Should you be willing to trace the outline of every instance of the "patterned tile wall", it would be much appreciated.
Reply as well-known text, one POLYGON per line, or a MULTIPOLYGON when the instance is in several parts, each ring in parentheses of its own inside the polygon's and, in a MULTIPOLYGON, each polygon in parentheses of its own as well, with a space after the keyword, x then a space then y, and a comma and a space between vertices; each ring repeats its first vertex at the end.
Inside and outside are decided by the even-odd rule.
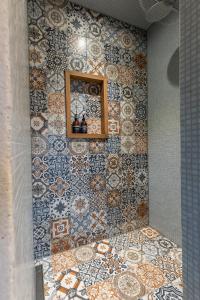
MULTIPOLYGON (((148 181, 147 158, 147 90, 146 67, 146 32, 111 18, 73 4, 64 0, 30 0, 28 6, 30 61, 30 83, 32 146, 34 234, 35 257, 39 258, 54 253, 71 248, 113 235, 123 233, 148 223, 148 181), (65 123, 64 70, 77 70, 83 72, 89 72, 108 76, 109 123, 109 137, 106 141, 98 140, 71 140, 66 138, 65 123)), ((94 123, 90 126, 98 127, 98 104, 93 111, 94 123)), ((88 110, 92 107, 88 104, 88 110)))
POLYGON ((181 79, 180 77, 181 89, 181 138, 182 160, 182 228, 183 259, 184 291, 184 299, 191 300, 196 300, 200 299, 200 211, 200 121, 200 84, 199 80, 200 74, 200 54, 199 49, 200 21, 200 3, 195 0, 188 1, 184 0, 180 2, 181 20, 181 26, 180 69, 181 79))

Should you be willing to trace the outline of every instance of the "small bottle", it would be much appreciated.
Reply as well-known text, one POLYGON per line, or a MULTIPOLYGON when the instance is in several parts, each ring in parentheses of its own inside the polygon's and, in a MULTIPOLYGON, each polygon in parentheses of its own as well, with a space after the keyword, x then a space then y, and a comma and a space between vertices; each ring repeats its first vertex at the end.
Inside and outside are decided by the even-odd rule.
POLYGON ((81 133, 87 133, 87 124, 85 119, 85 115, 84 114, 82 119, 81 126, 81 133))
POLYGON ((75 114, 74 120, 72 124, 72 132, 75 133, 80 133, 80 123, 78 117, 78 116, 79 115, 75 114))

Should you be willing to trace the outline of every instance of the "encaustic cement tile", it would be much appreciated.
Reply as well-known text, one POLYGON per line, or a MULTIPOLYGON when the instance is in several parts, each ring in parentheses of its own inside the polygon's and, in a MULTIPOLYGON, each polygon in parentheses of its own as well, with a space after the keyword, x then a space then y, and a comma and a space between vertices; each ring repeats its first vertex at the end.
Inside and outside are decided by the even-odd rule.
POLYGON ((87 291, 89 299, 92 300, 101 300, 105 299, 112 300, 110 299, 119 300, 123 299, 132 300, 138 300, 139 297, 144 295, 145 293, 145 288, 134 273, 129 271, 125 271, 127 272, 123 272, 115 277, 103 282, 97 283, 96 284, 89 287, 87 287, 87 291))
POLYGON ((58 238, 62 238, 68 235, 69 233, 70 226, 69 221, 69 219, 59 219, 61 220, 56 220, 52 222, 52 238, 54 239, 58 238))
POLYGON ((154 229, 149 227, 146 227, 141 230, 141 231, 147 238, 152 239, 153 239, 159 236, 160 235, 158 231, 154 229))
POLYGON ((174 243, 162 236, 155 230, 149 227, 146 227, 141 230, 137 230, 110 239, 106 239, 87 245, 57 254, 36 263, 43 263, 45 296, 45 300, 66 300, 73 299, 105 300, 110 299, 119 300, 123 299, 132 300, 166 300, 170 297, 174 297, 174 299, 182 300, 182 288, 181 251, 174 243))
POLYGON ((94 247, 97 257, 105 257, 110 254, 113 253, 113 248, 110 243, 108 239, 107 241, 106 239, 99 242, 96 242, 94 245, 94 247))
POLYGON ((79 266, 80 276, 81 278, 84 282, 85 286, 89 286, 95 284, 96 282, 103 281, 110 278, 111 277, 118 274, 127 269, 127 265, 125 263, 123 259, 116 254, 108 254, 107 256, 101 259, 100 258, 81 265, 79 266))
POLYGON ((62 238, 52 239, 51 242, 51 253, 52 255, 55 254, 62 252, 67 251, 70 249, 75 247, 74 241, 73 240, 71 236, 66 236, 62 238))
POLYGON ((67 300, 72 299, 88 299, 84 284, 81 280, 79 275, 79 271, 78 268, 75 268, 59 273, 55 276, 56 287, 56 291, 54 291, 54 297, 53 299, 67 300))
POLYGON ((139 249, 135 248, 128 248, 130 249, 120 251, 119 254, 122 258, 123 257, 126 262, 127 265, 129 266, 133 266, 135 264, 141 263, 143 259, 142 254, 142 253, 139 249))
POLYGON ((54 273, 62 272, 67 270, 77 265, 78 263, 78 262, 73 254, 73 252, 72 250, 68 250, 68 251, 63 252, 52 255, 51 259, 51 263, 52 267, 54 273))
POLYGON ((176 286, 168 285, 155 290, 148 294, 140 298, 139 300, 166 300, 171 299, 182 300, 183 298, 183 294, 182 290, 178 289, 176 286))
POLYGON ((98 283, 97 283, 87 288, 87 293, 90 300, 100 300, 104 299, 111 300, 120 300, 119 296, 117 294, 115 289, 112 284, 112 280, 110 279, 102 282, 98 283))
POLYGON ((150 290, 161 287, 167 283, 164 273, 157 267, 152 264, 148 263, 144 262, 146 263, 141 263, 134 267, 134 269, 138 277, 145 287, 150 290))
POLYGON ((166 255, 164 256, 157 256, 156 259, 152 260, 152 264, 153 264, 158 267, 159 267, 160 270, 162 270, 168 282, 170 283, 179 278, 182 277, 182 269, 180 265, 177 261, 177 260, 166 255))
POLYGON ((82 246, 77 248, 73 250, 73 254, 76 260, 79 265, 89 262, 92 260, 94 260, 96 257, 95 249, 94 248, 94 244, 89 244, 91 245, 82 246))

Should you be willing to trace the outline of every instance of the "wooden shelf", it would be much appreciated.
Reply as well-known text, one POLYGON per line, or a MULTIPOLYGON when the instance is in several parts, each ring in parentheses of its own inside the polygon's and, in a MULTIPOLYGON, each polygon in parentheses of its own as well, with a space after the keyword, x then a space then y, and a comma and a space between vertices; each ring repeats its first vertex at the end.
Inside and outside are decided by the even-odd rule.
POLYGON ((74 133, 71 133, 67 134, 67 137, 77 139, 85 138, 86 139, 106 139, 107 137, 107 135, 103 134, 88 134, 74 133))
POLYGON ((67 137, 81 139, 81 138, 86 139, 104 139, 108 138, 108 114, 107 93, 107 78, 102 76, 97 76, 97 75, 78 72, 72 71, 65 71, 66 94, 66 123, 67 137), (92 134, 86 133, 88 134, 74 133, 72 132, 71 115, 71 80, 81 80, 87 82, 95 82, 102 85, 101 94, 101 134, 92 134))

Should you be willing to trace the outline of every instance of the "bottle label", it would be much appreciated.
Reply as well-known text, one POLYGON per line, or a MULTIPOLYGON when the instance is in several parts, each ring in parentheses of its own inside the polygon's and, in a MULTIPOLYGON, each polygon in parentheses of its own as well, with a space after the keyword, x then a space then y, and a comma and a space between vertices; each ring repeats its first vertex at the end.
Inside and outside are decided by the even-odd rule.
POLYGON ((80 126, 72 126, 72 132, 75 133, 80 133, 80 126))
POLYGON ((81 126, 81 133, 87 133, 87 127, 88 126, 85 125, 81 126))

